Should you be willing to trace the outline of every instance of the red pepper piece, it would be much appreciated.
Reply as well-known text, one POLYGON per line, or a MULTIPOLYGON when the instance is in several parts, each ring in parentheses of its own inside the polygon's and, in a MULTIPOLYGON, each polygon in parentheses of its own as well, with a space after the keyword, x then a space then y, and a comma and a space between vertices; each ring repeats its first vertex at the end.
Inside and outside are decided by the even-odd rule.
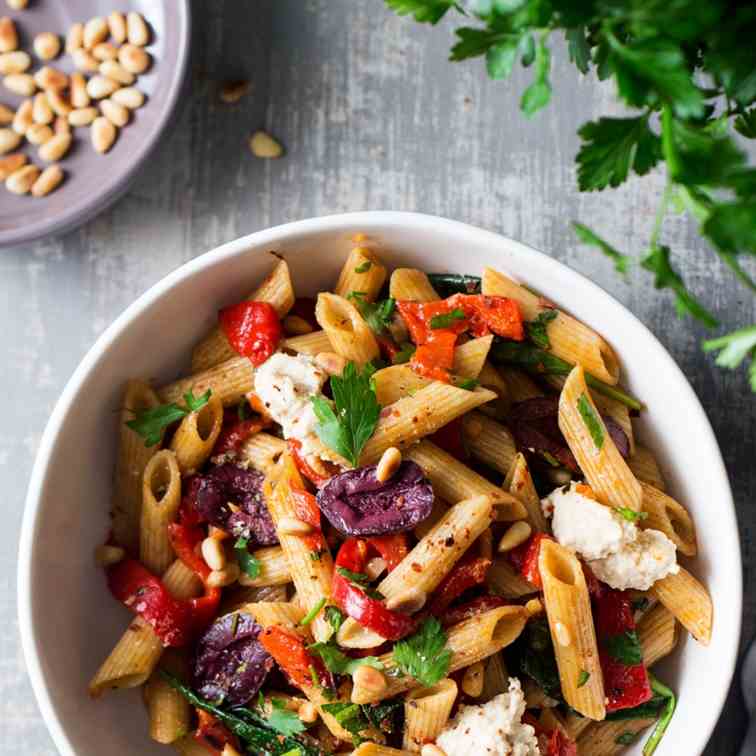
POLYGON ((473 336, 478 337, 486 335, 490 332, 505 338, 519 341, 524 339, 524 330, 519 306, 516 301, 505 297, 494 296, 455 294, 447 300, 452 309, 457 308, 462 309, 470 323, 469 328, 473 336))
POLYGON ((242 356, 249 357, 254 366, 258 366, 267 360, 275 351, 282 336, 282 328, 276 311, 269 303, 247 300, 220 310, 219 315, 220 326, 233 349, 242 356))
POLYGON ((554 540, 551 536, 541 532, 535 532, 524 543, 508 552, 507 556, 510 562, 523 578, 538 588, 542 588, 542 583, 538 565, 541 541, 545 539, 554 540))
POLYGON ((440 619, 444 627, 456 624, 495 608, 508 605, 510 602, 500 596, 488 595, 484 595, 472 600, 466 603, 453 607, 444 613, 440 619))
POLYGON ((330 682, 328 675, 320 658, 310 654, 302 637, 295 632, 279 625, 267 627, 259 636, 259 641, 295 685, 304 688, 313 684, 311 669, 315 670, 319 684, 328 687, 330 682))
POLYGON ((390 572, 402 561, 409 551, 405 533, 397 533, 393 534, 380 536, 372 536, 367 538, 368 545, 376 550, 386 562, 388 572, 390 572))
POLYGON ((462 417, 458 417, 428 436, 428 439, 458 460, 463 462, 469 458, 469 454, 465 445, 462 428, 463 428, 463 421, 462 417))
POLYGON ((296 516, 300 520, 310 525, 317 530, 321 529, 320 511, 317 505, 316 497, 310 492, 290 486, 291 498, 294 508, 296 516))
POLYGON ((246 439, 258 432, 269 424, 264 418, 250 418, 242 421, 235 410, 225 409, 222 428, 212 451, 212 456, 233 452, 237 452, 246 439))
POLYGON ((333 601, 348 615, 365 627, 377 633, 387 640, 398 640, 413 631, 416 626, 416 620, 409 616, 387 609, 382 601, 369 597, 362 588, 355 585, 338 572, 340 567, 355 573, 363 573, 367 559, 368 545, 364 539, 349 538, 341 546, 335 564, 336 569, 333 576, 331 594, 333 601))
POLYGON ((330 477, 324 476, 315 471, 307 462, 301 452, 301 442, 296 439, 288 439, 287 446, 289 452, 293 459, 294 463, 301 475, 311 481, 317 488, 321 488, 326 483, 330 480, 330 477))
POLYGON ((548 742, 548 748, 546 756, 578 756, 577 744, 567 736, 561 729, 557 727, 552 732, 548 742))
POLYGON ((651 689, 647 671, 643 663, 628 665, 608 653, 606 641, 613 637, 636 631, 631 600, 626 592, 618 591, 607 588, 601 597, 593 602, 594 618, 599 648, 599 655, 604 681, 604 688, 607 699, 606 711, 611 712, 637 706, 651 699, 653 694, 651 689))
POLYGON ((491 564, 491 560, 466 554, 450 571, 441 582, 433 593, 429 610, 434 616, 441 616, 448 606, 465 591, 484 582, 486 576, 491 564))
POLYGON ((239 751, 240 747, 238 741, 234 735, 218 720, 211 714, 203 709, 195 708, 198 719, 198 725, 194 734, 193 739, 211 753, 219 755, 223 753, 225 746, 229 744, 239 751))

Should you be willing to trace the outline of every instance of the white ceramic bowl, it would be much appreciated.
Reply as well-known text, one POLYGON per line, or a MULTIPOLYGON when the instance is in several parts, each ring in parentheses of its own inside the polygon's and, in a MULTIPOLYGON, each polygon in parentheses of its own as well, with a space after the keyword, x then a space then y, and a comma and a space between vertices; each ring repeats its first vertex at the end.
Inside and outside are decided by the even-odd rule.
POLYGON ((168 753, 148 740, 144 710, 137 691, 112 693, 95 702, 86 697, 87 682, 127 624, 130 614, 109 597, 102 574, 93 567, 92 550, 107 534, 118 408, 124 381, 133 375, 169 380, 187 366, 191 347, 215 321, 217 308, 244 296, 272 265, 268 250, 283 252, 290 264, 297 292, 312 293, 332 287, 355 233, 364 232, 382 248, 381 257, 391 266, 415 266, 426 270, 478 273, 486 263, 513 274, 600 331, 617 350, 623 365, 625 384, 648 404, 640 424, 642 439, 655 450, 673 493, 690 508, 697 526, 701 555, 691 568, 707 585, 714 599, 715 621, 711 645, 705 649, 686 637, 673 657, 666 661, 661 676, 679 693, 679 706, 657 756, 693 756, 702 750, 722 708, 734 668, 739 638, 742 594, 739 543, 730 487, 717 443, 701 406, 681 371, 653 335, 631 314, 596 285, 552 259, 517 242, 463 224, 418 214, 367 212, 321 218, 284 225, 231 242, 181 267, 142 295, 97 341, 68 383, 44 433, 30 485, 21 539, 18 583, 21 631, 27 665, 43 716, 62 755, 84 756, 168 753))

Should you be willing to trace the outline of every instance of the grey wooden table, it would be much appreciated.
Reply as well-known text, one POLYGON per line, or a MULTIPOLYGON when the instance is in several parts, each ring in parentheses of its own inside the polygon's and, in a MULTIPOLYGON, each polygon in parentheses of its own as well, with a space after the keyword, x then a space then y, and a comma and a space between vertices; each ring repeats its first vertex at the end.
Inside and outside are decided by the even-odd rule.
MULTIPOLYGON (((738 503, 745 568, 744 641, 756 631, 756 585, 753 535, 756 524, 756 428, 753 399, 741 374, 722 373, 698 352, 702 330, 675 318, 668 296, 652 291, 648 276, 635 275, 629 284, 619 281, 608 262, 576 244, 567 223, 582 218, 626 250, 636 250, 648 234, 664 180, 658 175, 632 181, 620 191, 587 196, 576 192, 573 161, 580 122, 615 109, 612 89, 579 78, 561 49, 556 51, 553 78, 556 95, 549 109, 529 123, 518 113, 517 102, 530 73, 517 72, 509 84, 487 82, 481 63, 446 64, 450 28, 431 29, 394 17, 375 0, 196 0, 192 85, 178 122, 126 197, 101 217, 66 237, 0 251, 0 321, 3 331, 0 382, 5 417, 0 432, 0 466, 4 503, 0 550, 0 753, 55 754, 28 684, 20 649, 15 602, 15 561, 23 501, 36 446, 55 401, 78 362, 104 328, 144 290, 184 262, 225 241, 277 223, 323 214, 362 209, 403 209, 439 214, 501 232, 544 250, 598 282, 637 314, 660 338, 684 370, 703 403, 720 441, 738 503), (263 126, 279 137, 287 149, 286 157, 276 162, 255 160, 245 148, 249 133, 263 126), (218 82, 239 77, 253 81, 253 92, 236 107, 221 106, 217 99, 218 82)), ((674 217, 666 228, 667 242, 684 257, 687 282, 729 329, 755 320, 754 303, 714 261, 689 221, 674 217)), ((744 730, 744 713, 736 685, 706 754, 733 754, 744 730)))

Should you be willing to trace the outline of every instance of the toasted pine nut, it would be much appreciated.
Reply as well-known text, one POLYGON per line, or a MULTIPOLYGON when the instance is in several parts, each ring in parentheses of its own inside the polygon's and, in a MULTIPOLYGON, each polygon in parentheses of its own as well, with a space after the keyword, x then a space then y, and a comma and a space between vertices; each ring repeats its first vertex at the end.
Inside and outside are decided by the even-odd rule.
POLYGON ((16 94, 28 97, 34 94, 37 88, 34 77, 26 73, 20 74, 13 74, 5 76, 3 80, 3 84, 5 88, 16 94))
POLYGON ((0 18, 0 53, 4 53, 16 50, 18 47, 18 37, 15 24, 12 19, 7 16, 0 18))
POLYGON ((118 60, 123 67, 132 74, 139 74, 145 72, 150 65, 151 61, 150 55, 143 49, 132 44, 127 44, 120 47, 118 54, 118 60))
POLYGON ((40 172, 39 168, 34 165, 25 165, 10 175, 6 180, 5 185, 9 192, 20 195, 27 194, 37 179, 40 172))
POLYGON ((27 130, 25 136, 30 143, 34 145, 43 145, 51 139, 53 138, 53 130, 48 124, 33 123, 27 130))
POLYGON ((96 107, 86 107, 73 110, 68 117, 68 121, 71 126, 77 127, 89 125, 97 118, 98 112, 96 107))
POLYGON ((145 98, 143 93, 138 89, 134 87, 125 87, 114 92, 111 98, 112 99, 119 104, 132 110, 140 108, 144 103, 145 98))
POLYGON ((99 61, 88 51, 82 47, 73 51, 71 54, 74 64, 78 70, 88 72, 94 72, 98 70, 99 66, 99 61))
POLYGON ((381 557, 375 557, 369 560, 368 560, 365 566, 365 573, 371 581, 373 580, 383 573, 387 566, 386 560, 381 557))
POLYGON ((56 164, 47 167, 40 175, 32 186, 31 191, 32 196, 37 197, 44 197, 56 189, 63 180, 64 176, 63 170, 56 164))
POLYGON ((66 116, 58 116, 55 120, 53 128, 56 135, 59 134, 70 134, 71 132, 70 125, 66 116))
POLYGON ((142 15, 137 12, 132 11, 127 14, 127 37, 130 44, 143 47, 149 43, 149 31, 146 23, 142 15))
POLYGON ((83 39, 83 45, 85 49, 92 50, 98 44, 106 40, 109 34, 109 30, 108 25, 105 19, 101 17, 94 17, 84 24, 83 39))
POLYGON ((236 562, 229 562, 224 569, 211 572, 207 579, 207 584, 211 587, 225 587, 232 584, 237 581, 241 570, 236 562))
POLYGON ((26 100, 20 105, 15 114, 12 124, 12 128, 17 134, 24 135, 33 122, 33 104, 32 100, 26 100))
POLYGON ((423 591, 416 588, 410 588, 386 600, 385 604, 388 609, 408 614, 412 614, 420 610, 425 604, 427 600, 427 594, 423 591))
POLYGON ((102 99, 108 97, 118 89, 118 83, 101 75, 97 75, 89 79, 86 86, 88 95, 94 99, 102 99))
POLYGON ((121 44, 125 42, 127 38, 127 31, 126 20, 124 16, 121 12, 115 11, 108 16, 107 20, 111 37, 112 37, 117 44, 121 44))
POLYGON ((55 135, 40 148, 38 153, 40 158, 46 162, 56 162, 62 158, 68 151, 72 141, 72 137, 70 133, 59 133, 55 135))
POLYGON ((16 10, 21 10, 25 9, 28 5, 28 0, 6 0, 7 4, 11 9, 16 10))
POLYGON ((90 98, 86 86, 86 80, 81 73, 76 72, 71 75, 70 82, 71 105, 75 108, 87 108, 90 104, 90 98))
POLYGON ((281 157, 283 153, 283 149, 280 143, 267 133, 263 131, 256 131, 249 140, 250 149, 256 157, 266 159, 275 159, 281 157))
POLYGON ((93 147, 98 153, 103 154, 107 153, 114 143, 117 135, 117 129, 107 118, 100 116, 93 121, 91 128, 91 139, 93 147))
POLYGON ((221 101, 227 104, 234 104, 240 101, 248 92, 250 88, 250 82, 243 80, 225 82, 221 88, 219 97, 221 101))
POLYGON ((100 74, 122 85, 130 85, 134 83, 135 79, 134 75, 126 70, 121 64, 114 60, 106 60, 101 63, 99 70, 100 74))
POLYGON ((221 542, 211 537, 207 537, 202 541, 201 552, 204 560, 210 569, 216 571, 224 569, 227 563, 226 555, 221 542))
POLYGON ((95 560, 97 565, 103 567, 109 566, 122 561, 125 556, 125 550, 121 547, 109 545, 100 545, 95 550, 95 560))
POLYGON ((44 90, 51 89, 64 89, 69 86, 68 76, 61 71, 49 66, 45 66, 37 71, 34 78, 38 87, 44 90))
POLYGON ((25 51, 19 50, 0 54, 0 74, 5 75, 23 73, 28 70, 31 65, 31 58, 25 51))
POLYGON ((49 90, 46 94, 46 99, 55 115, 65 117, 71 112, 72 108, 65 95, 56 90, 49 90))
POLYGON ((302 317, 295 315, 288 315, 283 319, 282 324, 285 330, 288 335, 303 335, 313 332, 313 327, 302 317))
POLYGON ((315 357, 316 364, 330 376, 341 376, 346 365, 346 360, 341 356, 333 352, 320 352, 315 357))
POLYGON ((435 744, 424 744, 420 752, 421 756, 447 756, 445 752, 435 744))
POLYGON ((513 523, 506 531, 503 535, 498 546, 498 552, 502 553, 510 551, 525 542, 530 536, 532 532, 531 526, 526 522, 521 520, 513 523))
POLYGON ((53 59, 57 57, 61 50, 61 42, 59 36, 51 32, 42 32, 34 38, 33 46, 35 53, 40 59, 45 61, 53 59))
POLYGON ((22 139, 22 135, 13 129, 9 128, 0 128, 0 155, 3 155, 13 151, 18 147, 22 139))
POLYGON ((27 158, 24 153, 14 153, 0 158, 0 181, 4 181, 13 173, 26 164, 27 158))
POLYGON ((113 44, 109 42, 101 42, 92 49, 92 53, 95 58, 101 61, 112 60, 116 60, 118 53, 118 48, 113 44))
POLYGON ((353 675, 353 688, 351 698, 352 703, 360 704, 375 700, 387 689, 387 680, 381 671, 372 667, 365 665, 357 667, 353 675))
POLYGON ((378 482, 387 482, 398 470, 402 460, 401 452, 395 447, 389 447, 383 453, 377 465, 375 474, 378 482))
POLYGON ((209 537, 213 538, 219 541, 226 540, 230 535, 229 533, 221 528, 216 527, 211 525, 209 528, 209 537))
POLYGON ((66 36, 65 51, 70 54, 83 47, 83 43, 84 27, 83 23, 76 22, 70 27, 66 36))
POLYGON ((570 645, 572 641, 569 630, 566 625, 559 621, 554 623, 554 634, 558 643, 565 648, 570 645))
POLYGON ((484 680, 484 664, 479 661, 472 664, 465 669, 462 679, 461 684, 462 691, 469 696, 475 698, 479 697, 482 693, 484 680))
POLYGON ((37 124, 51 124, 54 118, 54 114, 47 97, 44 92, 36 93, 33 103, 33 109, 32 113, 33 119, 37 124))
POLYGON ((318 712, 313 703, 309 701, 304 701, 300 706, 297 712, 298 718, 303 722, 308 723, 312 723, 316 721, 318 716, 318 712))
POLYGON ((312 532, 313 528, 310 524, 296 518, 285 516, 278 521, 277 530, 279 534, 288 535, 306 535, 312 532))
POLYGON ((123 127, 129 122, 130 116, 130 111, 126 108, 108 99, 100 101, 100 109, 104 116, 116 126, 123 127))
POLYGON ((12 123, 15 115, 15 111, 13 111, 10 107, 0 104, 0 125, 8 125, 12 123))
POLYGON ((539 615, 543 612, 544 608, 541 600, 537 598, 534 598, 527 601, 525 605, 525 609, 530 617, 539 615))

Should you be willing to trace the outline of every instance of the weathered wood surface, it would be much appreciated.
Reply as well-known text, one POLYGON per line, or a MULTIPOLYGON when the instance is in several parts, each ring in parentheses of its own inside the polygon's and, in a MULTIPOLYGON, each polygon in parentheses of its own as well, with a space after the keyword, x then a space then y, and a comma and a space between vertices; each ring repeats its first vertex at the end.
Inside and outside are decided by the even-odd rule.
MULTIPOLYGON (((634 311, 662 340, 689 377, 708 412, 724 453, 739 509, 746 578, 744 641, 756 630, 756 586, 753 535, 756 524, 756 426, 753 399, 741 374, 723 373, 698 351, 702 329, 674 317, 669 296, 652 291, 648 275, 635 274, 627 285, 619 280, 606 260, 576 245, 567 222, 583 218, 623 249, 636 250, 648 234, 663 183, 661 174, 632 182, 617 192, 581 196, 575 189, 573 158, 577 148, 576 127, 588 118, 614 111, 613 90, 579 78, 558 49, 553 73, 556 95, 550 108, 528 123, 516 105, 530 74, 518 71, 508 85, 487 81, 480 63, 446 64, 451 30, 422 27, 386 12, 380 0, 196 0, 192 86, 178 122, 126 197, 101 217, 66 237, 0 252, 0 319, 4 332, 0 384, 5 410, 0 437, 0 471, 4 486, 4 522, 0 534, 0 753, 54 754, 27 681, 19 645, 15 600, 15 563, 22 504, 35 450, 49 413, 67 378, 101 331, 139 294, 175 267, 216 245, 272 224, 328 213, 364 209, 403 209, 435 213, 505 233, 546 251, 597 281, 634 311), (286 158, 275 162, 256 161, 246 150, 246 137, 263 125, 286 144, 286 158), (254 92, 234 108, 217 104, 217 83, 237 76, 253 80, 254 92)), ((754 301, 713 258, 689 221, 676 217, 667 223, 665 239, 684 259, 687 283, 729 328, 755 321, 754 301)), ((733 754, 744 730, 744 714, 736 686, 706 754, 733 754)))

